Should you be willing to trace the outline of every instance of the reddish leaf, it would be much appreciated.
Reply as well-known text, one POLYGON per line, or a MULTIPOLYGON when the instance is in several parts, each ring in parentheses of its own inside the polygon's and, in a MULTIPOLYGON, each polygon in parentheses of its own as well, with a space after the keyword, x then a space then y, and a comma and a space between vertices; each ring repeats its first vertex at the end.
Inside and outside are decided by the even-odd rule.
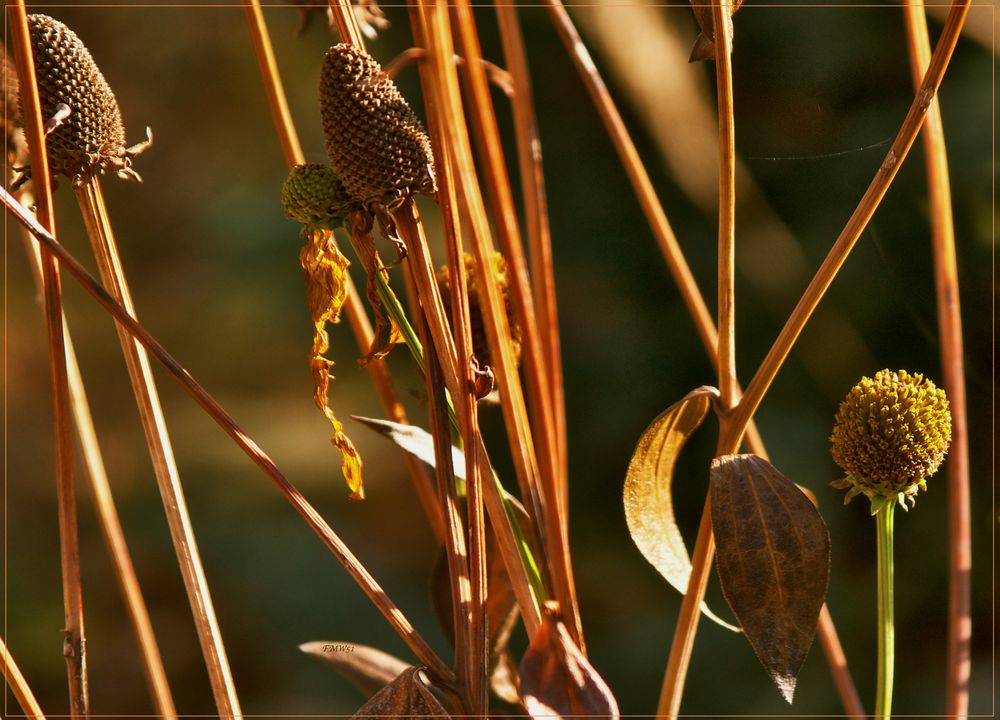
POLYGON ((830 537, 821 516, 803 492, 764 459, 754 455, 731 455, 715 459, 712 464, 710 485, 712 518, 717 546, 717 564, 723 592, 761 663, 771 676, 788 702, 792 702, 797 677, 811 645, 828 586, 830 567, 830 537))
POLYGON ((403 717, 426 718, 449 718, 448 713, 435 696, 424 680, 421 669, 417 667, 411 667, 401 673, 398 677, 369 699, 352 717, 360 719, 365 718, 384 718, 403 717))
POLYGON ((545 604, 543 623, 535 634, 522 660, 519 671, 522 703, 530 715, 537 720, 577 716, 590 716, 616 719, 620 717, 617 704, 609 688, 573 641, 560 618, 557 604, 550 601, 545 604))

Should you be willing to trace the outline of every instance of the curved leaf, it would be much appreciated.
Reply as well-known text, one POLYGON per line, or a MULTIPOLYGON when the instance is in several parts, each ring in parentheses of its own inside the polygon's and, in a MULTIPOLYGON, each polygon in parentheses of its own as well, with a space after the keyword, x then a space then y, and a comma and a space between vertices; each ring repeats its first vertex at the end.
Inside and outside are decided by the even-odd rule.
MULTIPOLYGON (((688 438, 701 423, 709 409, 711 398, 718 396, 718 391, 709 387, 701 387, 691 392, 657 417, 640 437, 628 468, 624 488, 624 504, 627 523, 632 539, 644 556, 677 591, 686 593, 691 571, 691 562, 675 518, 671 488, 675 463, 681 449, 688 438)), ((740 630, 720 619, 702 603, 702 612, 721 626, 734 631, 740 630)))
POLYGON ((830 537, 822 517, 805 494, 767 461, 755 455, 731 455, 717 458, 712 463, 710 476, 711 512, 717 547, 717 568, 725 597, 743 627, 746 636, 761 663, 771 676, 788 703, 792 702, 797 676, 804 662, 816 631, 819 614, 827 591, 830 569, 830 537))

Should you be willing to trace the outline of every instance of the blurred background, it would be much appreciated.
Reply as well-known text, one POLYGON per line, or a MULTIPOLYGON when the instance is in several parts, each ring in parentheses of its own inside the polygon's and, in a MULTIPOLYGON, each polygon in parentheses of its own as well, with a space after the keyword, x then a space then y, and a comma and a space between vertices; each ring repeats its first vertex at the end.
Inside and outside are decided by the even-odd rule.
MULTIPOLYGON (((30 6, 66 22, 86 43, 118 96, 131 144, 152 127, 156 144, 136 161, 143 185, 102 179, 140 320, 226 408, 315 504, 440 653, 451 655, 431 608, 427 582, 437 552, 395 448, 351 420, 346 428, 366 462, 368 501, 350 504, 323 416, 313 407, 307 358, 312 336, 298 260, 299 227, 283 218, 279 200, 285 171, 241 8, 148 2, 139 7, 78 3, 30 6)), ((635 441, 654 417, 697 385, 714 384, 712 371, 602 126, 542 7, 522 7, 548 180, 569 420, 572 548, 590 657, 615 692, 623 713, 653 713, 680 600, 628 538, 621 500, 623 478, 635 441)), ((737 233, 737 362, 746 382, 874 175, 913 97, 899 7, 748 6, 735 17, 736 138, 741 167, 737 233)), ((838 403, 859 377, 889 366, 941 378, 923 157, 919 142, 756 415, 772 460, 789 478, 815 491, 834 543, 829 604, 862 698, 870 707, 875 685, 875 536, 863 501, 843 507, 827 442, 838 403)), ((361 642, 410 658, 381 616, 269 483, 159 367, 160 393, 244 713, 270 715, 353 713, 363 700, 354 689, 297 646, 311 640, 361 642)), ((67 712, 50 397, 44 324, 19 228, 4 217, 4 638, 48 714, 67 712)), ((571 9, 621 109, 703 292, 714 307, 717 160, 713 66, 685 62, 698 30, 687 7, 615 6, 598 3, 571 9)), ((993 94, 992 7, 976 5, 957 51, 940 92, 951 167, 967 358, 974 535, 972 713, 991 713, 993 506, 993 94)), ((65 280, 66 308, 119 510, 180 712, 210 714, 215 710, 112 321, 71 279, 65 280)), ((945 474, 941 471, 913 511, 897 520, 897 713, 918 715, 944 712, 947 539, 945 474)), ((801 673, 794 707, 785 705, 744 639, 703 621, 698 635, 682 711, 693 714, 835 715, 843 713, 818 643, 801 673)), ((129 716, 152 713, 136 647, 78 463, 80 533, 93 712, 129 716)), ((307 159, 325 163, 316 92, 322 54, 336 40, 320 14, 300 38, 298 8, 276 3, 265 13, 307 159)), ((335 376, 330 399, 339 415, 383 416, 348 327, 331 329, 335 376)), ((709 419, 686 448, 675 481, 680 528, 693 544, 718 426, 709 419)), ((58 238, 93 268, 73 194, 64 179, 56 194, 58 238)), ((368 48, 384 64, 412 43, 404 7, 383 6, 391 25, 368 48)), ((389 360, 413 422, 427 426, 421 381, 400 349, 389 360)), ((477 8, 486 56, 503 65, 493 10, 477 8)), ((415 67, 400 76, 402 91, 423 118, 415 67)), ((499 410, 482 411, 493 448, 504 446, 499 410)), ((499 116, 513 147, 506 101, 495 93, 499 116)), ((708 601, 729 617, 714 576, 708 601)), ((509 460, 495 450, 500 473, 511 479, 509 460)), ((436 221, 432 202, 423 204, 432 237, 436 221)))

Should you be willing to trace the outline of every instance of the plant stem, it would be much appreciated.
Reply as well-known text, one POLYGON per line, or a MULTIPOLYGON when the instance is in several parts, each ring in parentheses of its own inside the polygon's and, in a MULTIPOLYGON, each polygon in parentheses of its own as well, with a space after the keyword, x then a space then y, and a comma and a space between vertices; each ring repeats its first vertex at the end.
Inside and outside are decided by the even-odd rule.
MULTIPOLYGON (((277 136, 288 168, 303 164, 305 160, 294 124, 288 109, 286 97, 279 73, 259 0, 244 0, 249 28, 267 98, 272 112, 277 136)), ((402 452, 402 458, 407 467, 411 480, 435 537, 442 543, 445 533, 442 512, 437 504, 432 481, 424 465, 410 454, 402 452)), ((381 359, 374 359, 366 366, 384 408, 393 421, 403 424, 409 424, 404 407, 399 401, 386 365, 381 359)), ((370 323, 353 282, 347 277, 347 300, 345 306, 348 321, 358 345, 363 351, 371 346, 373 333, 370 323)))
MULTIPOLYGON (((946 715, 961 719, 968 715, 971 667, 970 646, 972 631, 971 606, 971 533, 968 435, 959 285, 948 164, 940 105, 936 100, 931 106, 922 132, 931 210, 930 217, 943 384, 948 396, 952 418, 952 439, 947 466, 949 515, 949 603, 946 668, 946 715)), ((910 0, 903 7, 914 86, 919 86, 930 60, 930 45, 923 0, 910 0)))
POLYGON ((2 638, 0 638, 0 668, 7 684, 11 689, 16 700, 27 718, 31 720, 45 720, 45 716, 31 689, 17 665, 13 657, 9 652, 2 638))
POLYGON ((447 684, 454 681, 454 675, 412 625, 348 547, 294 485, 284 476, 271 459, 249 436, 208 392, 190 374, 104 287, 67 249, 58 242, 29 214, 16 201, 4 188, 0 187, 0 200, 6 208, 59 262, 100 305, 140 344, 156 357, 192 398, 275 485, 296 511, 357 583, 422 663, 447 684))
MULTIPOLYGON (((59 265, 51 252, 45 249, 42 253, 42 279, 54 421, 55 459, 57 482, 57 504, 65 627, 62 652, 66 661, 71 717, 89 717, 89 697, 79 541, 77 520, 70 403, 65 348, 61 278, 59 265)), ((31 160, 40 224, 54 235, 55 229, 49 169, 30 37, 24 0, 18 0, 12 9, 11 29, 21 94, 22 120, 31 160)))
MULTIPOLYGON (((70 332, 63 317, 70 401, 77 434, 86 468, 94 505, 141 653, 147 680, 158 715, 167 720, 175 720, 177 716, 165 670, 148 612, 121 525, 108 478, 70 332)), ((27 251, 32 260, 37 283, 41 286, 42 261, 40 248, 27 231, 22 229, 27 251)), ((30 198, 22 194, 21 201, 30 204, 30 198)))
POLYGON ((889 720, 891 714, 894 668, 894 585, 893 541, 894 513, 896 500, 886 504, 876 515, 877 528, 878 598, 878 668, 875 713, 876 720, 889 720))
MULTIPOLYGON (((151 366, 147 353, 121 325, 116 324, 119 338, 162 500, 167 521, 208 673, 217 709, 223 716, 238 718, 242 716, 224 645, 197 545, 151 366)), ((102 194, 99 179, 94 176, 87 179, 75 191, 102 278, 105 284, 129 314, 135 317, 135 311, 102 194)))

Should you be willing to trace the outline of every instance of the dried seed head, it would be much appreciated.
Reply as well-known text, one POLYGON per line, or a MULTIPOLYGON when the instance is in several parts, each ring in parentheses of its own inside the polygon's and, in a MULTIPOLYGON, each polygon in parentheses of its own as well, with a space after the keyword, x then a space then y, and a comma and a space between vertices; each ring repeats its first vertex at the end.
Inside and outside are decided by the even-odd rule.
POLYGON ((121 178, 140 180, 139 176, 131 169, 131 158, 147 148, 151 140, 127 149, 120 110, 115 96, 87 49, 77 35, 64 24, 45 15, 28 15, 28 22, 42 111, 43 121, 54 116, 60 103, 70 107, 70 116, 48 136, 46 145, 52 174, 62 173, 76 182, 91 174, 113 167, 121 178))
POLYGON ((4 44, 0 41, 0 54, 2 54, 2 93, 0 93, 0 111, 2 115, 5 129, 5 146, 6 156, 9 162, 16 162, 23 149, 23 137, 19 130, 21 126, 18 97, 18 80, 15 65, 4 44))
MULTIPOLYGON (((488 343, 483 312, 479 297, 478 287, 479 283, 477 267, 473 256, 466 253, 465 258, 469 298, 470 327, 474 354, 482 366, 494 365, 488 343)), ((521 328, 513 312, 509 299, 508 283, 506 262, 501 254, 495 252, 491 269, 496 277, 511 334, 512 346, 515 361, 520 362, 522 338, 521 328)), ((438 272, 437 279, 440 290, 445 300, 444 305, 450 323, 452 322, 451 305, 447 300, 450 285, 448 268, 444 267, 438 272)))
POLYGON ((951 418, 946 393, 919 374, 882 370, 872 378, 864 377, 849 393, 839 408, 831 438, 833 459, 848 473, 848 478, 835 486, 848 489, 847 500, 862 492, 872 500, 874 513, 887 501, 899 500, 905 509, 905 500, 912 502, 918 489, 925 489, 925 479, 936 472, 946 455, 951 439, 951 418))
POLYGON ((327 152, 333 166, 351 197, 359 204, 392 208, 406 198, 418 192, 435 192, 433 157, 430 143, 419 122, 393 82, 370 55, 350 44, 340 44, 330 48, 323 63, 320 85, 320 105, 327 152))
POLYGON ((282 204, 285 216, 308 226, 319 226, 332 229, 342 224, 348 216, 352 203, 335 171, 327 166, 314 163, 308 163, 294 167, 282 187, 282 204))

